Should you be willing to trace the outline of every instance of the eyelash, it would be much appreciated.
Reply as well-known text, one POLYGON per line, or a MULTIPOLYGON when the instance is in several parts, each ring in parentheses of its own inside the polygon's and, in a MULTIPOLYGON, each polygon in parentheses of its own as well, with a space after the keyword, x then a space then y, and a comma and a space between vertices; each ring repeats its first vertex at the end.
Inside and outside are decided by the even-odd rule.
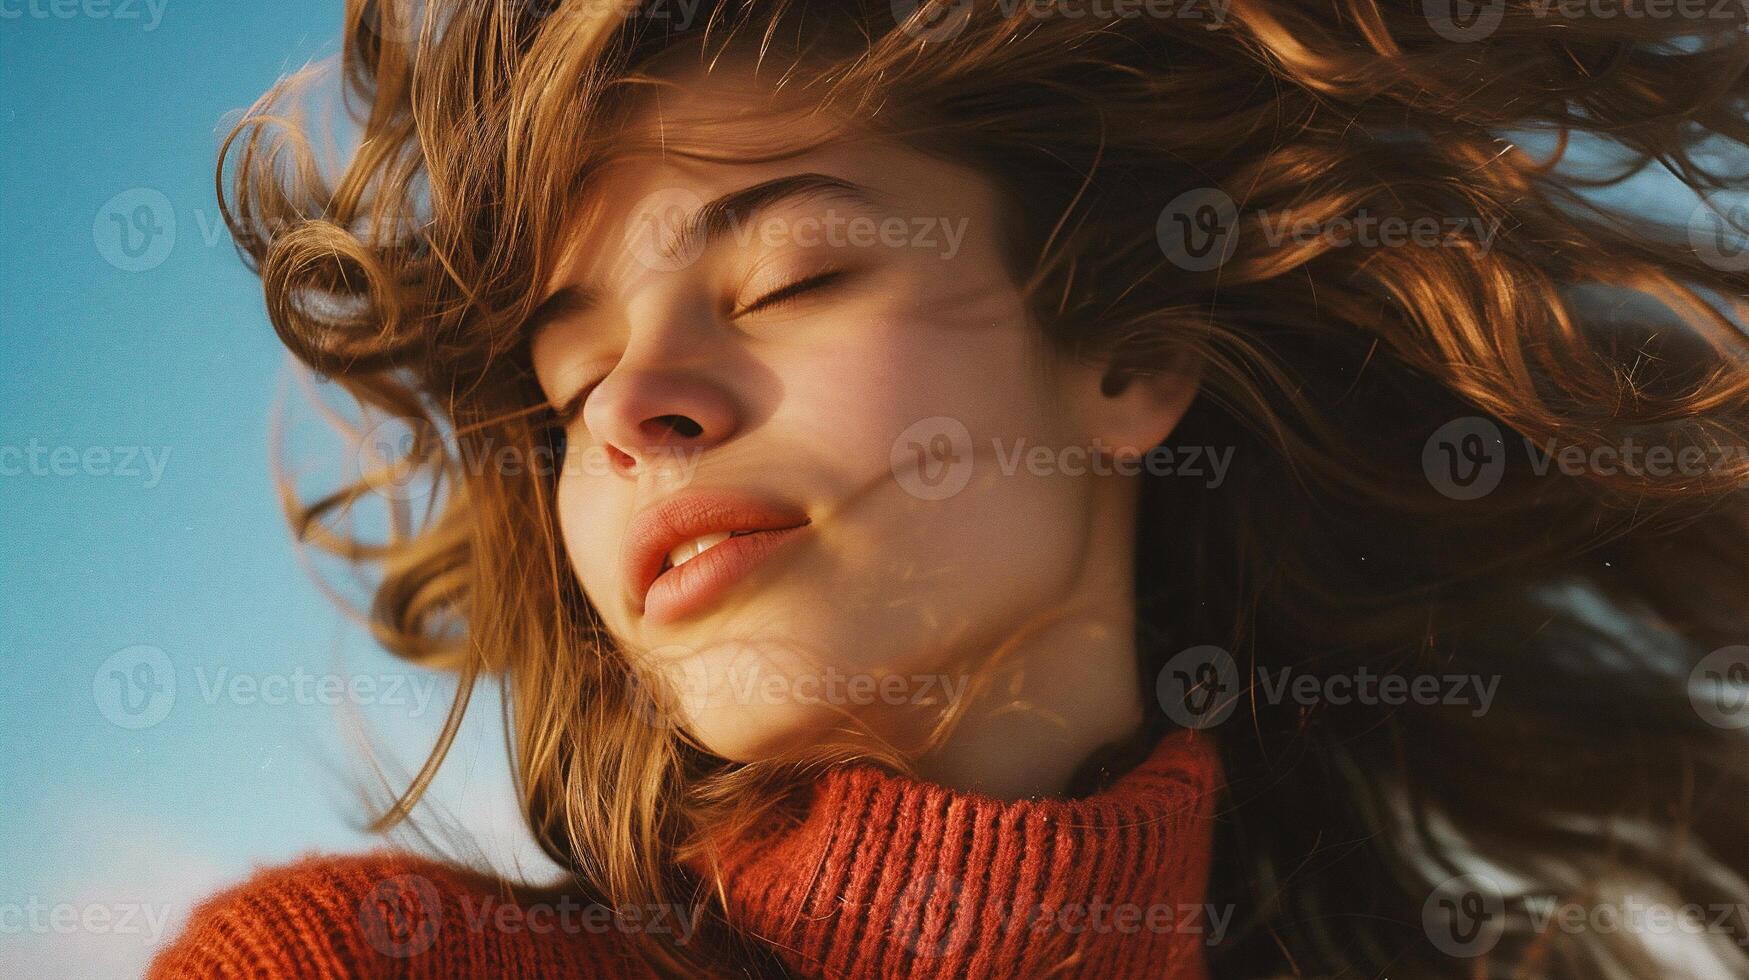
MULTIPOLYGON (((804 294, 837 283, 848 275, 848 270, 836 269, 807 276, 771 290, 745 305, 730 311, 730 317, 736 317, 778 306, 794 300, 804 294)), ((551 426, 561 436, 580 413, 585 400, 600 383, 600 378, 586 385, 564 403, 551 409, 551 426)))
POLYGON ((849 270, 833 269, 802 278, 771 290, 747 304, 731 311, 729 315, 735 317, 781 305, 809 292, 835 284, 847 276, 849 270))
POLYGON ((551 426, 562 434, 581 412, 582 407, 588 396, 600 383, 599 379, 586 385, 562 404, 551 408, 551 426))

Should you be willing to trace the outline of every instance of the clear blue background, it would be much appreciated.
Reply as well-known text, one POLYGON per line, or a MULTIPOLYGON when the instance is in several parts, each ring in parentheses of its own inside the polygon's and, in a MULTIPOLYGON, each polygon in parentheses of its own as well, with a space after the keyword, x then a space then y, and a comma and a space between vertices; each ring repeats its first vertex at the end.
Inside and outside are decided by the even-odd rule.
MULTIPOLYGON (((280 76, 337 50, 340 3, 167 0, 155 25, 146 6, 64 4, 64 18, 45 0, 5 0, 0 15, 0 447, 147 448, 167 461, 159 481, 136 459, 137 476, 112 471, 122 459, 59 476, 45 454, 34 469, 15 452, 0 482, 0 625, 0 977, 136 977, 198 899, 262 863, 282 862, 309 850, 360 850, 381 844, 355 829, 359 809, 343 777, 358 756, 344 736, 346 711, 355 710, 404 767, 418 764, 448 705, 454 685, 405 667, 363 641, 301 568, 276 502, 268 446, 275 399, 290 371, 261 308, 259 281, 244 268, 218 221, 211 171, 227 123, 280 76), (105 207, 118 193, 157 190, 172 209, 176 241, 153 269, 117 268, 105 207), (118 710, 105 661, 138 645, 163 650, 176 679, 167 715, 143 729, 118 710), (289 680, 300 665, 307 674, 368 675, 380 691, 340 710, 322 702, 312 685, 283 705, 214 685, 242 675, 248 684, 289 680), (46 910, 109 909, 112 925, 63 931, 46 910), (436 694, 421 712, 411 685, 436 694)), ((505 778, 495 699, 479 699, 438 794, 501 868, 524 855, 505 778)))

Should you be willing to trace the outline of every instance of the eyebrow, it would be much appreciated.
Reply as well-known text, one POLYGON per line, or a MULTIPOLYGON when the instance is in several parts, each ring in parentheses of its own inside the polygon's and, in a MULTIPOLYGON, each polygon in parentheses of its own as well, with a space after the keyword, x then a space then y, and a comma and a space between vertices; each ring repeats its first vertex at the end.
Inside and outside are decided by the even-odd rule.
MULTIPOLYGON (((857 203, 873 206, 881 195, 864 185, 817 172, 805 172, 772 179, 719 196, 689 214, 676 235, 660 247, 664 254, 683 254, 701 240, 704 247, 709 247, 761 212, 801 197, 823 194, 845 197, 857 203)), ((542 300, 523 322, 522 336, 530 337, 557 320, 586 313, 598 303, 601 290, 581 284, 570 284, 557 289, 542 300)))

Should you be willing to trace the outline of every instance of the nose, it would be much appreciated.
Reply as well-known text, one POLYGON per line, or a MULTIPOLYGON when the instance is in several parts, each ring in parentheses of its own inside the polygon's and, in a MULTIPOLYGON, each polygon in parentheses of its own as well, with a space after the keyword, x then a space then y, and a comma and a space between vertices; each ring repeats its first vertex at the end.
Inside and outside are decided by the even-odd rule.
POLYGON ((603 446, 615 472, 633 476, 650 466, 679 463, 676 453, 696 453, 720 444, 732 437, 740 423, 734 397, 720 381, 708 375, 701 360, 669 357, 659 352, 628 352, 590 394, 584 405, 583 422, 592 437, 603 446))

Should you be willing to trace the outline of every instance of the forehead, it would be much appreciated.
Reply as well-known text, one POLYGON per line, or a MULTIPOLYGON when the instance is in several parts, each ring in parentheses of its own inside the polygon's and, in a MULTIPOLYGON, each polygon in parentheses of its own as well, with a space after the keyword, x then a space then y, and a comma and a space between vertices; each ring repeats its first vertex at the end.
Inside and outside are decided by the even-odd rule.
POLYGON ((992 224, 996 203, 992 185, 980 175, 816 110, 800 100, 779 101, 745 72, 715 71, 662 80, 637 97, 615 137, 615 151, 586 181, 548 289, 579 280, 607 283, 627 274, 642 274, 647 263, 628 263, 628 251, 640 248, 652 214, 666 214, 666 221, 745 188, 797 174, 819 174, 870 189, 887 217, 907 219, 967 219, 974 235, 992 224))

